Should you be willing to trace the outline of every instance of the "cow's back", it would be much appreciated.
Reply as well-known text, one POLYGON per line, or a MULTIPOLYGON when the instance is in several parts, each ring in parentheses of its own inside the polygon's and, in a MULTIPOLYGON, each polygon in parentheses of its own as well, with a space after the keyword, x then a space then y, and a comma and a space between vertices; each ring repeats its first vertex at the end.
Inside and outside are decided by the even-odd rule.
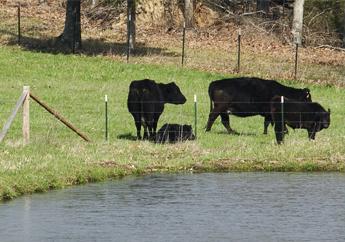
POLYGON ((269 112, 269 103, 272 96, 271 88, 270 88, 272 81, 268 80, 264 80, 259 78, 237 78, 225 79, 212 82, 209 87, 209 91, 210 99, 215 103, 227 103, 228 109, 232 114, 245 117, 260 114, 264 114, 269 112))
POLYGON ((160 90, 158 86, 153 80, 145 79, 144 80, 140 80, 132 81, 129 88, 129 92, 127 102, 128 108, 131 113, 133 111, 136 112, 144 106, 150 106, 159 105, 161 104, 163 99, 160 90))
POLYGON ((238 97, 249 96, 253 98, 259 98, 263 96, 267 96, 269 94, 268 90, 271 85, 272 81, 270 80, 265 80, 258 78, 251 78, 244 77, 240 78, 235 78, 225 79, 214 81, 209 85, 209 90, 210 98, 217 90, 221 90, 225 92, 230 96, 236 96, 238 97))

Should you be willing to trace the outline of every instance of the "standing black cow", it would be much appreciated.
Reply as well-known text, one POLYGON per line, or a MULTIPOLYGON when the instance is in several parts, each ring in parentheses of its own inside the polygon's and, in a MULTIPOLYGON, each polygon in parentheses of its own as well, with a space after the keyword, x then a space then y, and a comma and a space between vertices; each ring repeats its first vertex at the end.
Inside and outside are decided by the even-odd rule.
POLYGON ((272 121, 270 111, 270 100, 276 95, 286 96, 300 101, 311 102, 311 96, 308 88, 300 89, 285 86, 273 80, 267 80, 256 78, 240 77, 242 78, 233 78, 214 81, 209 85, 210 111, 208 122, 206 127, 206 131, 210 131, 214 122, 219 115, 221 116, 222 123, 229 133, 237 133, 230 128, 229 114, 241 117, 245 117, 257 115, 261 115, 265 118, 264 123, 264 134, 267 134, 267 128, 272 121), (214 103, 214 107, 212 106, 212 102, 214 103))
POLYGON ((128 109, 132 115, 134 119, 137 131, 137 138, 141 140, 141 126, 145 127, 144 128, 144 139, 149 139, 148 130, 151 139, 155 138, 158 120, 164 109, 164 103, 179 104, 184 104, 186 100, 185 96, 181 92, 178 86, 174 82, 166 84, 158 83, 152 80, 146 79, 143 80, 132 81, 130 85, 127 103, 128 109))
POLYGON ((284 132, 281 130, 287 125, 295 129, 307 129, 309 139, 315 139, 316 132, 318 132, 329 127, 330 123, 330 110, 326 111, 320 104, 313 102, 306 103, 290 99, 284 97, 283 110, 283 114, 282 111, 281 97, 277 96, 272 99, 271 104, 271 113, 275 131, 277 143, 279 144, 283 141, 284 137, 284 132))

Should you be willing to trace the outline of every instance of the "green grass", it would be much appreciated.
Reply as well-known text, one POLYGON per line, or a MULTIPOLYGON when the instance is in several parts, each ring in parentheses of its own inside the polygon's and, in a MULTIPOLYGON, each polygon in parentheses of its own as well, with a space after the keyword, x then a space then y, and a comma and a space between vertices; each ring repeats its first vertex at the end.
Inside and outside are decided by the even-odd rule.
POLYGON ((344 116, 345 93, 343 88, 290 82, 285 84, 301 87, 307 86, 311 89, 313 100, 332 110, 330 128, 317 134, 314 142, 309 141, 305 130, 291 130, 283 146, 276 145, 272 127, 269 128, 269 135, 263 135, 263 118, 258 116, 244 119, 231 117, 232 127, 245 135, 238 136, 228 135, 218 119, 209 134, 202 131, 208 117, 209 105, 207 90, 209 83, 226 75, 184 69, 173 66, 126 64, 101 57, 93 57, 45 54, 23 51, 15 47, 11 48, 0 46, 0 126, 3 126, 22 91, 22 86, 29 85, 33 93, 42 99, 90 137, 92 142, 86 143, 31 100, 30 110, 31 140, 29 145, 22 146, 21 115, 19 114, 4 141, 0 146, 0 200, 14 198, 20 195, 35 192, 41 192, 70 185, 103 180, 131 174, 144 174, 149 172, 256 171, 345 171, 345 145, 344 116), (159 127, 166 123, 194 123, 193 102, 193 95, 198 94, 198 140, 174 145, 158 145, 143 141, 135 141, 117 138, 128 133, 135 135, 134 121, 127 110, 126 103, 129 83, 134 79, 150 78, 163 83, 174 81, 178 84, 188 100, 185 105, 167 105, 159 123, 159 127), (109 95, 110 125, 110 142, 104 142, 104 94, 109 95))

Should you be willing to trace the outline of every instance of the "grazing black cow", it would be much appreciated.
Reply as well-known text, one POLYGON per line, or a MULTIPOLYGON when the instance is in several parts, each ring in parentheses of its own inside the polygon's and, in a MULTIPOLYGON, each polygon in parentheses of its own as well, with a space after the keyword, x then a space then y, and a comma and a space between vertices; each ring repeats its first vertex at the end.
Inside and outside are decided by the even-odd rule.
POLYGON ((141 140, 141 126, 145 127, 144 128, 144 139, 149 139, 148 130, 151 139, 155 139, 158 120, 164 109, 164 104, 168 103, 175 104, 184 104, 186 100, 185 96, 181 92, 178 86, 174 82, 166 84, 158 83, 152 80, 145 79, 143 80, 132 81, 130 85, 127 103, 128 109, 132 115, 134 119, 137 131, 137 138, 141 140))
POLYGON ((315 139, 316 132, 318 132, 329 127, 330 123, 330 110, 326 111, 320 104, 313 102, 300 102, 295 100, 289 99, 284 97, 283 110, 283 115, 282 112, 281 96, 275 96, 271 102, 271 113, 275 131, 277 143, 279 144, 283 141, 284 137, 284 132, 282 132, 282 128, 286 129, 285 124, 294 129, 307 129, 309 139, 315 139), (282 120, 282 119, 284 119, 284 125, 282 120))
POLYGON ((237 133, 231 129, 230 124, 229 114, 241 117, 245 117, 257 115, 261 115, 265 118, 264 123, 264 134, 267 134, 267 128, 272 121, 270 111, 270 100, 276 95, 286 96, 287 97, 302 101, 311 102, 311 96, 308 88, 300 89, 285 86, 273 80, 267 80, 256 78, 240 77, 242 78, 233 78, 214 81, 209 85, 210 109, 209 117, 206 128, 206 131, 210 131, 214 122, 219 115, 221 116, 222 123, 229 133, 237 133), (214 103, 214 107, 212 106, 212 102, 214 103))
POLYGON ((194 140, 195 138, 191 125, 170 124, 164 124, 159 130, 157 133, 156 139, 156 143, 167 143, 165 142, 173 143, 180 142, 188 140, 194 140))

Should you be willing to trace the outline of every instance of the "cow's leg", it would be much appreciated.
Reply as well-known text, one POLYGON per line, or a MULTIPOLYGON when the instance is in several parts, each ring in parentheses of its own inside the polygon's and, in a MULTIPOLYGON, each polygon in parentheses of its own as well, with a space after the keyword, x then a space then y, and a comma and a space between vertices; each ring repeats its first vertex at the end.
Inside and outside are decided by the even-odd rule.
POLYGON ((147 116, 147 126, 149 135, 149 139, 152 140, 156 139, 155 138, 155 133, 156 129, 155 118, 156 114, 151 111, 147 116))
POLYGON ((153 125, 154 127, 153 123, 155 122, 151 121, 153 122, 149 122, 148 126, 149 138, 150 140, 154 140, 155 138, 154 132, 154 128, 153 125))
POLYGON ((229 114, 225 113, 221 113, 220 116, 221 116, 221 120, 223 125, 227 130, 229 134, 234 133, 232 134, 237 134, 237 132, 232 129, 231 129, 230 125, 230 121, 229 114))
POLYGON ((270 116, 265 116, 264 123, 264 130, 263 134, 267 134, 267 130, 269 125, 271 124, 272 120, 270 116))
POLYGON ((156 113, 154 116, 153 127, 153 134, 152 134, 154 139, 156 138, 156 134, 158 122, 160 115, 160 113, 156 113))
MULTIPOLYGON (((277 143, 280 144, 283 142, 284 136, 284 131, 282 131, 283 125, 282 126, 281 122, 277 121, 279 122, 275 122, 274 127, 277 143)), ((285 125, 284 126, 285 128, 285 125)))
POLYGON ((139 121, 135 121, 135 123, 137 131, 137 139, 139 139, 140 141, 141 137, 141 122, 139 118, 139 121))
POLYGON ((144 134, 143 139, 146 140, 149 138, 148 133, 148 123, 146 119, 144 119, 146 120, 142 122, 142 124, 144 128, 144 134))
POLYGON ((143 139, 146 140, 149 138, 148 133, 148 129, 146 123, 144 126, 144 134, 143 139))
POLYGON ((314 140, 315 138, 316 132, 315 131, 315 127, 311 128, 310 128, 306 131, 308 131, 308 135, 309 139, 314 140))
POLYGON ((208 120, 206 127, 206 130, 207 132, 210 131, 213 124, 219 115, 220 115, 221 111, 221 106, 215 104, 215 105, 212 111, 210 112, 208 120))
POLYGON ((135 124, 137 132, 137 139, 141 139, 141 119, 140 114, 135 113, 137 114, 132 114, 132 115, 134 119, 135 124))

